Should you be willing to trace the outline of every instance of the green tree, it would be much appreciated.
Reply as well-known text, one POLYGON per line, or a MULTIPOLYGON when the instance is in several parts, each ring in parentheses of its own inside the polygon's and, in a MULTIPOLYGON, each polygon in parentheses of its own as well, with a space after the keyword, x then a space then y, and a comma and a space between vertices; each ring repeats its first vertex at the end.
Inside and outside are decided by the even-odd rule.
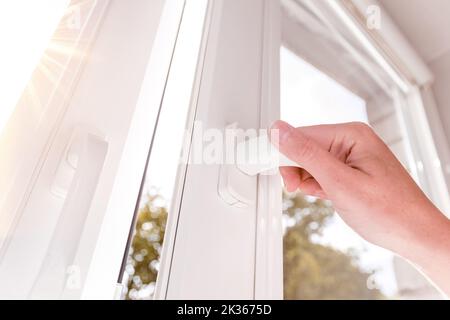
POLYGON ((136 223, 135 233, 129 255, 127 261, 126 275, 128 276, 128 288, 126 298, 131 299, 151 298, 155 287, 159 264, 162 244, 164 237, 167 220, 167 209, 161 196, 149 194, 147 201, 143 207, 139 211, 136 223))
POLYGON ((283 213, 288 222, 289 227, 286 228, 283 240, 284 266, 284 299, 379 299, 384 298, 378 289, 367 289, 367 279, 372 274, 362 270, 358 265, 358 256, 353 252, 343 252, 319 243, 314 240, 320 237, 327 222, 334 214, 334 210, 329 202, 305 196, 299 193, 290 194, 283 193, 284 209, 283 213))
MULTIPOLYGON (((369 290, 366 285, 368 277, 372 274, 360 269, 356 253, 342 252, 331 247, 323 245, 315 241, 321 234, 327 222, 335 212, 331 204, 325 201, 305 196, 299 193, 290 194, 283 192, 283 213, 288 225, 285 229, 284 238, 284 295, 286 299, 378 299, 383 297, 378 290, 369 290)), ((159 195, 148 195, 147 201, 140 211, 137 220, 135 234, 127 264, 128 288, 127 299, 134 299, 151 298, 155 284, 159 264, 161 249, 167 218, 167 210, 163 200, 159 195)))

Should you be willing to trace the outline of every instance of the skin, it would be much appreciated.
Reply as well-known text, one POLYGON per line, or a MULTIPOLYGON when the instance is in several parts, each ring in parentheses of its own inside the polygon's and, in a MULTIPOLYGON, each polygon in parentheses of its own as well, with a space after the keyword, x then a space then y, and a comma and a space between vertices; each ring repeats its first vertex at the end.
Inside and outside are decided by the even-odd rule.
POLYGON ((359 123, 351 123, 294 128, 285 122, 277 120, 272 127, 279 139, 271 142, 283 153, 302 167, 281 167, 280 171, 288 191, 294 191, 298 189, 307 194, 331 200, 336 210, 345 222, 361 236, 368 241, 397 253, 415 264, 448 296, 450 296, 450 220, 435 207, 384 143, 367 124, 359 123))

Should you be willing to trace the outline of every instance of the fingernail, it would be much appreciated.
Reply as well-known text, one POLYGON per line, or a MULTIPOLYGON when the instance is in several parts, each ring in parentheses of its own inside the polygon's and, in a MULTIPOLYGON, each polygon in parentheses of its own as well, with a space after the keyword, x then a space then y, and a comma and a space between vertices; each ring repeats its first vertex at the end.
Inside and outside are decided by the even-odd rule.
POLYGON ((274 137, 277 141, 277 145, 285 142, 291 133, 294 128, 292 126, 285 122, 281 120, 276 120, 272 125, 270 131, 271 129, 271 141, 274 142, 276 141, 272 140, 274 137))

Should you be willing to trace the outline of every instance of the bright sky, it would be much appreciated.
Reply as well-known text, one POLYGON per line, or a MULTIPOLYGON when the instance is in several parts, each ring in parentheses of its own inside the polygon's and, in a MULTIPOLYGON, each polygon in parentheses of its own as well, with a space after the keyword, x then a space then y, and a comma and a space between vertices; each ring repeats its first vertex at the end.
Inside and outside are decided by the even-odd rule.
MULTIPOLYGON (((348 90, 329 77, 301 59, 287 49, 281 48, 281 118, 295 126, 313 125, 327 123, 336 123, 354 121, 360 121, 367 122, 367 116, 365 106, 365 101, 348 90)), ((396 285, 392 262, 393 254, 383 249, 366 242, 344 223, 337 215, 330 222, 329 226, 325 229, 323 238, 318 241, 344 251, 350 248, 357 249, 360 254, 360 265, 369 270, 377 270, 374 279, 386 295, 393 295, 396 291, 396 285)))
POLYGON ((0 58, 0 103, 0 135, 5 124, 9 118, 18 100, 49 41, 68 5, 69 0, 0 0, 0 37, 1 41, 0 58))

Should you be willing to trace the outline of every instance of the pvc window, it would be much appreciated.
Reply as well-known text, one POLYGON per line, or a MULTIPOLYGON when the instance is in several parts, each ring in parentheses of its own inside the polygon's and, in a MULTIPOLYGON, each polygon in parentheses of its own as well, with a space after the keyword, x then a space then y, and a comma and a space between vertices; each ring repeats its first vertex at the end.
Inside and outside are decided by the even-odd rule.
MULTIPOLYGON (((281 53, 281 112, 283 119, 297 125, 310 125, 332 122, 363 121, 369 123, 396 155, 419 184, 444 211, 448 200, 447 191, 443 197, 437 195, 437 188, 430 186, 430 179, 439 186, 443 180, 442 172, 435 175, 433 166, 417 168, 417 164, 429 158, 420 151, 422 143, 415 136, 419 129, 414 123, 427 121, 424 115, 420 116, 421 120, 414 119, 419 113, 411 114, 411 110, 420 100, 413 86, 399 80, 406 77, 402 72, 392 77, 392 70, 384 67, 390 61, 380 59, 380 53, 368 44, 365 21, 352 23, 352 12, 336 2, 321 3, 306 1, 282 1, 283 15, 283 47, 281 53), (357 23, 363 24, 361 33, 357 23)), ((329 203, 297 193, 289 194, 284 192, 284 296, 289 299, 370 299, 410 297, 440 298, 439 294, 421 274, 404 261, 385 250, 371 245, 361 239, 340 220, 329 203)), ((426 145, 435 145, 430 139, 426 145)), ((355 0, 364 9, 364 5, 355 0)))

